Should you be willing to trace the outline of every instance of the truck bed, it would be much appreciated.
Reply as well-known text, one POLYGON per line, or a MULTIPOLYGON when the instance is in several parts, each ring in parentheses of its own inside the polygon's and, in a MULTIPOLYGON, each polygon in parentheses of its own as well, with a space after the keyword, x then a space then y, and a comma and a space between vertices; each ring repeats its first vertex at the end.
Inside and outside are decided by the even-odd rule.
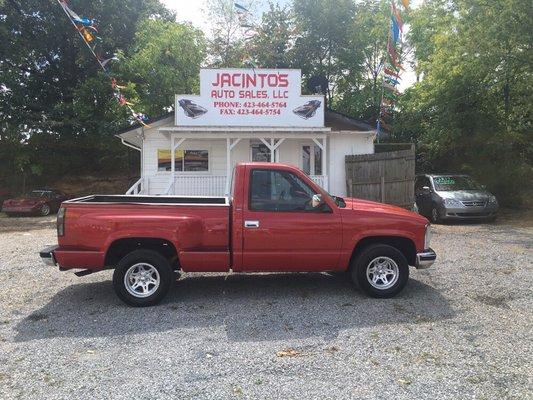
POLYGON ((73 199, 64 203, 90 203, 137 204, 166 204, 177 205, 181 204, 186 205, 229 205, 229 201, 227 197, 195 196, 140 196, 118 195, 93 195, 89 196, 73 199))
POLYGON ((209 270, 228 271, 230 264, 230 218, 231 208, 227 197, 132 196, 116 195, 93 195, 63 202, 62 206, 65 210, 64 227, 65 234, 58 238, 59 248, 53 252, 63 269, 76 267, 97 270, 111 265, 105 260, 109 253, 109 249, 121 242, 137 242, 152 239, 162 241, 174 247, 179 257, 181 268, 185 271, 200 271, 209 270))

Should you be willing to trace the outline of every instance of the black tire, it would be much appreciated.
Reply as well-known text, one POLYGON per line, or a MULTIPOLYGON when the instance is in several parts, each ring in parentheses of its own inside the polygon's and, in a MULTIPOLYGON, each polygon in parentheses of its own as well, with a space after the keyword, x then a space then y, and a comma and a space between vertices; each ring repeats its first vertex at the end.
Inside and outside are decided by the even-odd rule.
POLYGON ((430 214, 430 218, 431 222, 436 224, 441 222, 441 220, 437 206, 434 204, 431 209, 430 214))
POLYGON ((369 296, 377 298, 389 298, 394 296, 400 292, 405 286, 409 278, 409 270, 408 263, 404 255, 397 249, 388 245, 376 244, 365 247, 352 262, 350 272, 352 281, 369 296), (396 264, 397 272, 397 277, 392 285, 383 289, 377 288, 370 283, 367 277, 367 270, 372 262, 381 257, 385 257, 391 260, 396 264))
POLYGON ((45 204, 42 205, 39 211, 40 215, 43 216, 47 216, 51 213, 51 209, 50 205, 49 205, 45 203, 45 204))
POLYGON ((114 289, 118 297, 127 304, 136 307, 143 307, 156 305, 165 297, 168 292, 174 277, 174 273, 167 259, 156 251, 139 249, 128 254, 119 261, 118 265, 113 274, 113 283, 114 289), (126 286, 125 279, 126 274, 130 268, 141 263, 146 264, 156 269, 159 279, 159 284, 157 288, 153 293, 146 297, 141 297, 133 295, 126 286))

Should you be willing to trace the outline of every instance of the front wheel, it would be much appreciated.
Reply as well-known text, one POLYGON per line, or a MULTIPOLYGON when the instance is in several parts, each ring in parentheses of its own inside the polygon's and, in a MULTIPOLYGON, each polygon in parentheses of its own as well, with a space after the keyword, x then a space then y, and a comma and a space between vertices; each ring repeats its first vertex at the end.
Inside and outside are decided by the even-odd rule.
POLYGON ((434 223, 440 223, 441 220, 438 209, 437 209, 436 205, 433 205, 431 211, 431 222, 434 223))
POLYGON ((51 210, 50 206, 47 204, 43 204, 40 209, 39 211, 41 216, 48 216, 50 214, 51 210))
POLYGON ((157 304, 165 297, 169 290, 172 280, 173 272, 168 260, 159 253, 151 250, 145 250, 139 249, 128 254, 119 261, 118 265, 113 274, 113 283, 115 291, 118 297, 126 303, 132 306, 138 307, 151 306, 157 304))
POLYGON ((394 247, 387 245, 376 244, 365 248, 352 263, 351 270, 351 277, 353 282, 367 294, 372 297, 381 298, 389 298, 394 296, 400 292, 405 286, 409 277, 409 269, 407 261, 404 255, 394 247))

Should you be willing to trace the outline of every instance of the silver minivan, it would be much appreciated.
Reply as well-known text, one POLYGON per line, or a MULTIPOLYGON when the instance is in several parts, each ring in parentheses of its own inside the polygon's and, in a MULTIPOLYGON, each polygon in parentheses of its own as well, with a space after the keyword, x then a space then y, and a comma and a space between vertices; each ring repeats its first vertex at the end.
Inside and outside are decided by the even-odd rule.
POLYGON ((496 197, 486 190, 484 186, 478 183, 467 175, 445 174, 425 174, 416 176, 415 185, 415 196, 416 206, 419 213, 425 216, 435 223, 443 220, 476 219, 494 220, 497 215, 499 207, 496 197))

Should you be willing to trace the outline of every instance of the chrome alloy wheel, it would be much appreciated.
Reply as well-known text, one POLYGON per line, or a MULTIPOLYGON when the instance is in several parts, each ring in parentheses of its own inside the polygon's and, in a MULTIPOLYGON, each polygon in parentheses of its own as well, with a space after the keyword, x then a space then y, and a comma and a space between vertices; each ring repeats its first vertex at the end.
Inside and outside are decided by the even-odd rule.
POLYGON ((133 296, 139 298, 145 298, 150 296, 156 292, 160 285, 161 279, 158 270, 153 266, 149 264, 141 262, 133 265, 127 270, 124 276, 124 284, 127 291, 133 296))
POLYGON ((368 281, 375 289, 384 290, 390 288, 396 283, 399 277, 399 269, 397 263, 391 258, 382 256, 374 259, 367 265, 366 276, 368 281))

